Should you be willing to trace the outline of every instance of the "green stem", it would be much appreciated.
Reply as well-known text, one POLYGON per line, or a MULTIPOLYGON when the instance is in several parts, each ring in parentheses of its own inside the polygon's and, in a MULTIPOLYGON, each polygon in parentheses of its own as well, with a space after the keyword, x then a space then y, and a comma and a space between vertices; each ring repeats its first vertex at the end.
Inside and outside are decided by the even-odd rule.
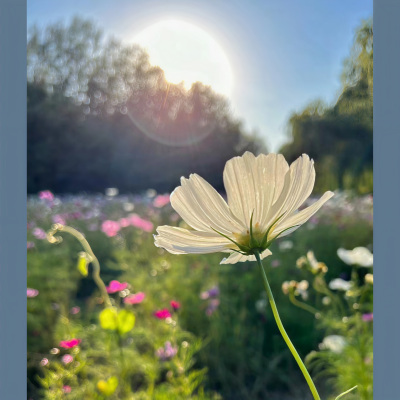
POLYGON ((274 317, 280 332, 282 336, 299 366, 305 378, 312 393, 314 400, 320 400, 320 397, 315 386, 313 381, 300 357, 291 341, 286 332, 281 321, 276 305, 269 283, 264 269, 261 261, 259 251, 253 250, 255 256, 260 269, 261 273, 263 277, 264 286, 267 293, 274 317))
POLYGON ((90 257, 90 261, 93 266, 93 272, 92 276, 99 289, 101 293, 106 306, 111 308, 112 304, 109 297, 104 283, 100 276, 100 266, 99 262, 97 258, 94 254, 88 242, 83 235, 78 231, 72 227, 66 226, 59 224, 55 224, 49 232, 47 236, 48 240, 52 243, 58 243, 62 240, 53 236, 57 232, 64 232, 68 233, 74 237, 79 241, 86 252, 90 257))
POLYGON ((345 395, 352 391, 353 390, 357 388, 357 385, 348 390, 342 393, 334 399, 337 400, 341 398, 345 395))
POLYGON ((289 296, 290 301, 296 306, 305 310, 313 314, 314 316, 319 313, 319 311, 313 307, 305 303, 301 302, 295 298, 293 291, 290 291, 289 296))

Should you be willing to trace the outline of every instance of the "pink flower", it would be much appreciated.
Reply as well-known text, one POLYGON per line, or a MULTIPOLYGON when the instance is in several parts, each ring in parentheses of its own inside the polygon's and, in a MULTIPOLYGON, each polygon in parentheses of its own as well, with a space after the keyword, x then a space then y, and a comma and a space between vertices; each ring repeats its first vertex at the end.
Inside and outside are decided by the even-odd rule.
POLYGON ((170 303, 170 304, 174 311, 176 311, 180 309, 181 308, 181 304, 177 301, 173 300, 170 303))
POLYGON ((32 233, 33 233, 34 236, 38 239, 46 239, 46 233, 43 229, 39 228, 34 228, 32 233))
POLYGON ((121 228, 128 227, 130 224, 130 222, 128 218, 122 218, 119 220, 119 224, 121 228))
POLYGON ((27 297, 31 298, 36 297, 39 293, 39 291, 37 289, 27 288, 27 297))
POLYGON ((152 232, 154 227, 152 222, 149 221, 141 218, 141 217, 136 214, 131 214, 130 218, 129 218, 131 225, 140 229, 147 232, 152 232))
POLYGON ((120 283, 120 282, 116 280, 112 280, 106 288, 107 292, 108 293, 110 294, 118 292, 124 290, 128 287, 128 283, 124 282, 125 283, 120 283))
POLYGON ((157 195, 153 201, 153 206, 157 208, 161 208, 168 204, 170 201, 170 195, 169 194, 165 194, 165 195, 157 195))
POLYGON ((80 307, 76 306, 74 307, 72 307, 70 311, 70 313, 74 315, 79 313, 80 311, 80 307))
POLYGON ((46 200, 50 201, 54 200, 54 195, 48 190, 43 191, 39 192, 39 198, 42 200, 46 200))
POLYGON ((64 217, 58 214, 57 214, 52 217, 53 223, 64 225, 66 225, 66 221, 64 217))
POLYGON ((141 292, 139 292, 135 294, 132 294, 124 298, 124 303, 129 304, 137 304, 141 303, 144 299, 145 297, 145 293, 141 292))
POLYGON ((68 341, 61 341, 59 344, 59 346, 64 348, 69 349, 77 346, 81 343, 81 339, 77 339, 75 338, 68 341))
POLYGON ((67 385, 64 385, 63 388, 63 392, 67 394, 71 392, 72 389, 71 386, 67 385))
POLYGON ((31 249, 35 247, 35 243, 30 241, 28 241, 27 244, 27 249, 31 249))
POLYGON ((46 358, 43 358, 40 363, 41 366, 46 366, 49 362, 50 361, 46 358))
POLYGON ((156 318, 160 319, 164 319, 172 317, 171 316, 171 314, 169 310, 165 308, 166 309, 159 310, 153 313, 155 314, 153 314, 156 318))
POLYGON ((163 347, 159 348, 156 352, 156 356, 162 361, 166 361, 169 360, 174 357, 177 353, 178 349, 176 346, 172 346, 170 342, 168 340, 167 343, 166 341, 163 349, 163 347))
POLYGON ((107 220, 102 223, 101 230, 109 237, 111 237, 116 236, 120 229, 120 226, 118 222, 109 220, 107 220))
POLYGON ((362 320, 366 322, 374 321, 373 320, 373 313, 367 313, 362 315, 362 320))
POLYGON ((68 364, 72 362, 73 361, 73 357, 69 354, 65 354, 62 358, 62 362, 65 364, 68 364))

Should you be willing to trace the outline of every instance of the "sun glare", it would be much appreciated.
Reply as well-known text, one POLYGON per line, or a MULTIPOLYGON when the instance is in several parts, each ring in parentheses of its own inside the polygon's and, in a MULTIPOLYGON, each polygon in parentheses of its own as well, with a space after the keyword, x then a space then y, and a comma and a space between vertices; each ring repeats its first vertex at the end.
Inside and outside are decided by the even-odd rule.
POLYGON ((228 96, 232 93, 233 79, 232 69, 227 57, 219 44, 207 33, 201 29, 189 23, 179 20, 166 20, 153 24, 133 37, 133 41, 144 47, 148 51, 151 64, 157 65, 163 69, 167 80, 172 83, 184 83, 185 87, 189 89, 193 83, 199 81, 212 87, 215 92, 228 96))

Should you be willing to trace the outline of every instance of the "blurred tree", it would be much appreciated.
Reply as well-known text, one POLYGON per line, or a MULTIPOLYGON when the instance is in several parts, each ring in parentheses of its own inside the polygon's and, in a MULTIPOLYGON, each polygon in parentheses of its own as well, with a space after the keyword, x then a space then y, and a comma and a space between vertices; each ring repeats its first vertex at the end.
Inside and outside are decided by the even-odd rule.
POLYGON ((286 155, 288 159, 293 160, 300 154, 305 152, 315 159, 318 171, 317 175, 316 190, 323 191, 336 186, 341 189, 353 189, 361 193, 367 193, 372 191, 372 178, 373 156, 372 148, 373 134, 373 36, 372 20, 362 22, 355 35, 353 47, 349 58, 345 61, 342 76, 342 91, 334 107, 328 107, 320 101, 314 102, 306 107, 302 112, 292 114, 289 123, 292 141, 281 148, 281 152, 286 155))
POLYGON ((247 150, 257 153, 265 149, 258 138, 245 132, 241 123, 231 116, 227 99, 213 92, 211 88, 200 83, 193 84, 190 90, 166 81, 163 70, 151 65, 147 53, 138 46, 123 44, 112 38, 106 39, 93 23, 76 17, 68 26, 57 24, 49 26, 43 31, 33 26, 28 39, 28 192, 32 193, 47 188, 56 192, 101 191, 110 186, 117 187, 122 191, 137 191, 152 187, 161 191, 171 190, 178 184, 180 176, 196 171, 218 188, 222 188, 221 172, 226 160, 247 150))

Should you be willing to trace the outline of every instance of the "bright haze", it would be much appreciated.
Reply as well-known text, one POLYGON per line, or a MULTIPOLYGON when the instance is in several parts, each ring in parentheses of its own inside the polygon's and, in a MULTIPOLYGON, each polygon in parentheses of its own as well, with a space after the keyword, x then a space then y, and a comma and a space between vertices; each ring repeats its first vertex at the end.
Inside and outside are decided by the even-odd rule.
POLYGON ((292 112, 301 110, 310 102, 317 99, 330 103, 335 101, 340 89, 340 75, 344 59, 349 55, 354 33, 362 20, 372 16, 373 0, 341 0, 331 1, 311 0, 227 1, 205 0, 201 1, 187 0, 120 0, 113 2, 106 0, 71 0, 64 2, 28 0, 27 19, 28 27, 33 24, 42 26, 62 20, 68 23, 75 14, 94 20, 104 31, 127 43, 137 42, 147 49, 152 62, 164 69, 167 80, 173 83, 183 82, 187 88, 196 80, 202 81, 229 99, 234 115, 243 120, 247 129, 257 131, 265 141, 271 151, 277 151, 282 144, 288 141, 287 122, 292 112))

